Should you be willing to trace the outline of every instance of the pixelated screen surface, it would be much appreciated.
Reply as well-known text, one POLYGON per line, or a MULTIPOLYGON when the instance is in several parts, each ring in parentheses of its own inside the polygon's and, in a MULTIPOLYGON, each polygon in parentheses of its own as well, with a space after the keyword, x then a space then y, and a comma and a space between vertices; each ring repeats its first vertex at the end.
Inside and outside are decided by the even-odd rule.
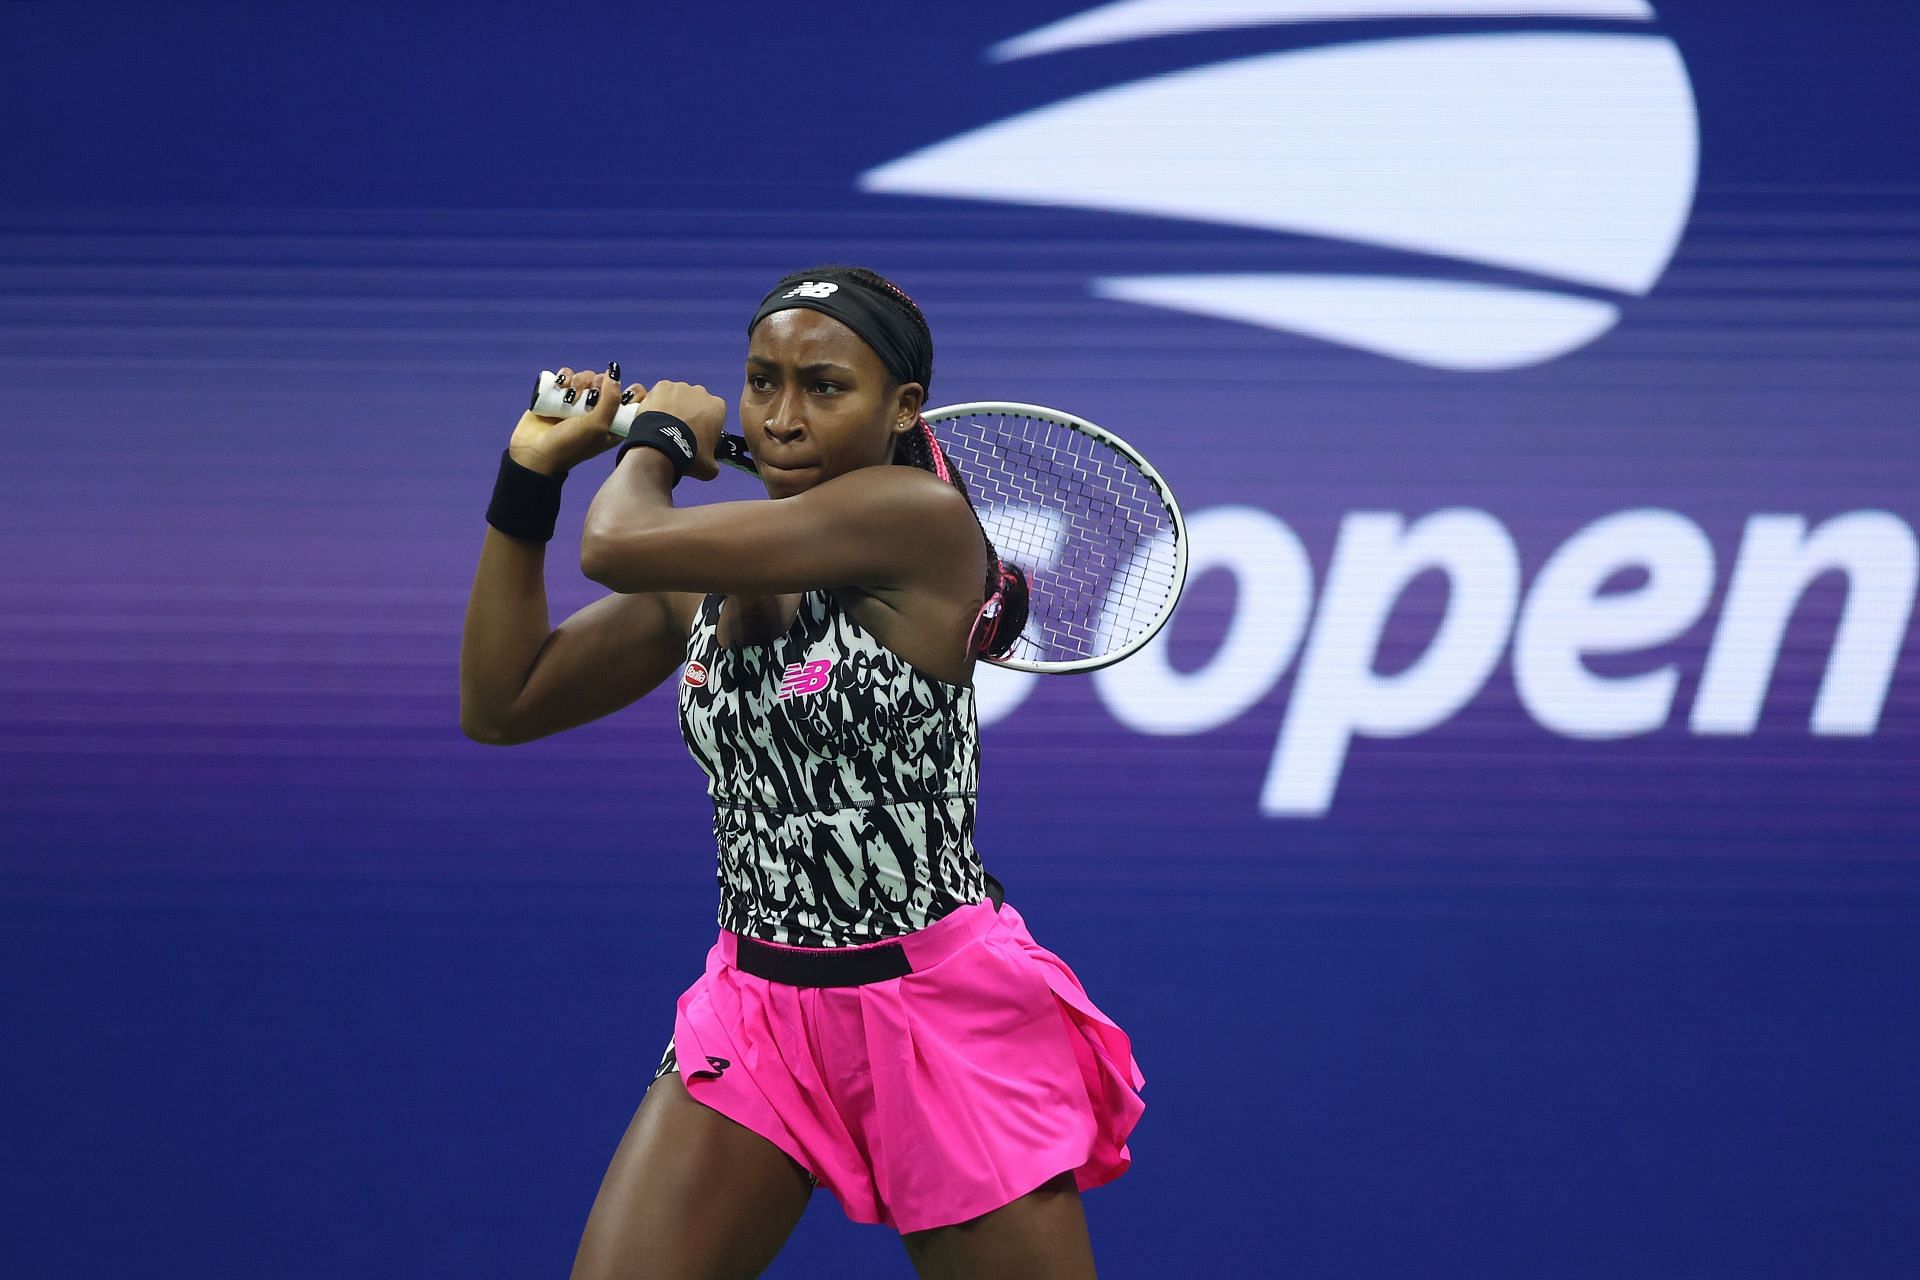
MULTIPOLYGON (((930 404, 1002 399, 1061 407, 1136 445, 1181 500, 1187 582, 1171 621, 1133 656, 1088 676, 982 670, 979 851, 1028 922, 1132 1037, 1149 1084, 1130 1173, 1084 1198, 1103 1275, 1895 1277, 1920 1273, 1914 1056, 1920 1052, 1920 647, 1914 640, 1920 371, 1920 184, 1903 124, 1920 111, 1913 16, 1897 3, 985 3, 914 8, 849 5, 435 9, 5 4, 9 186, 0 196, 0 375, 9 478, 0 519, 0 999, 14 1175, 0 1253, 37 1275, 522 1275, 560 1272, 714 932, 712 812, 665 688, 594 724, 504 749, 460 733, 460 627, 498 456, 538 370, 621 362, 630 381, 685 380, 737 401, 753 303, 793 269, 841 261, 884 271, 924 307, 936 345, 930 404)), ((846 1225, 823 1193, 770 1275, 905 1275, 897 1240, 846 1225)), ((574 469, 544 573, 555 624, 604 594, 578 573, 579 535, 610 458, 574 469)), ((1156 528, 1118 562, 1089 566, 1044 518, 1033 555, 1095 589, 1166 561, 1156 528)), ((729 470, 676 502, 757 501, 756 482, 729 470)), ((1028 515, 1019 499, 983 504, 996 538, 1028 515)), ((1133 625, 1095 613, 1067 625, 1075 643, 1133 625)))

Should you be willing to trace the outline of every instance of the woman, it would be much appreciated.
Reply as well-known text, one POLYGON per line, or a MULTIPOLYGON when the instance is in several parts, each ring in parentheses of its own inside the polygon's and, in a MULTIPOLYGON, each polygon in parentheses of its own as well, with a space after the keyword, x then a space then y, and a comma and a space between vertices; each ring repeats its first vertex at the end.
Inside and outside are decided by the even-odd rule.
POLYGON ((683 734, 710 781, 720 862, 722 930, 703 975, 679 1000, 668 1053, 612 1160, 585 1227, 574 1276, 753 1276, 767 1266, 800 1217, 813 1185, 826 1184, 853 1220, 894 1225, 921 1276, 1093 1276, 1079 1193, 1124 1171, 1141 1081, 1126 1036, 1096 1009, 1065 965, 1033 941, 971 847, 978 738, 971 681, 976 656, 1007 652, 1025 615, 1025 579, 1000 562, 921 414, 932 372, 932 341, 920 309, 890 282, 864 269, 828 267, 790 275, 769 293, 752 320, 739 418, 770 500, 674 508, 676 481, 711 478, 726 406, 702 387, 673 382, 620 389, 617 372, 560 374, 590 411, 578 418, 521 417, 503 460, 462 640, 462 726, 471 738, 500 745, 541 737, 616 711, 686 667, 679 688, 683 734), (613 593, 550 630, 541 568, 568 470, 619 442, 607 432, 619 402, 638 398, 643 409, 586 518, 580 566, 613 593))

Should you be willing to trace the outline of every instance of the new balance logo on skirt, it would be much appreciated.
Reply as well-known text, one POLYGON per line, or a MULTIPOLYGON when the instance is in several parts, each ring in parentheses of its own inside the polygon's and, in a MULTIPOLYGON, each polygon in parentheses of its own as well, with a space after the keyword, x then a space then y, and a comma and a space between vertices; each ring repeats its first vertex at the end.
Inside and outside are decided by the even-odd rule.
POLYGON ((782 700, 795 696, 818 693, 826 688, 833 663, 832 659, 822 659, 800 664, 793 664, 785 668, 778 697, 782 700))

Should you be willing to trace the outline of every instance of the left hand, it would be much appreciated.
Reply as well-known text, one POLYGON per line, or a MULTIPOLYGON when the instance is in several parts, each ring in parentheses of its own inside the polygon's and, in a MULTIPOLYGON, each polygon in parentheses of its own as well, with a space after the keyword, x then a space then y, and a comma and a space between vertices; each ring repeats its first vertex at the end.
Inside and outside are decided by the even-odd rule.
MULTIPOLYGON (((524 412, 513 429, 508 450, 519 465, 546 475, 559 474, 621 443, 609 430, 621 400, 619 382, 609 374, 578 372, 563 367, 557 375, 561 383, 591 405, 588 412, 577 417, 553 418, 524 412)), ((635 386, 635 400, 646 395, 645 386, 635 386)))

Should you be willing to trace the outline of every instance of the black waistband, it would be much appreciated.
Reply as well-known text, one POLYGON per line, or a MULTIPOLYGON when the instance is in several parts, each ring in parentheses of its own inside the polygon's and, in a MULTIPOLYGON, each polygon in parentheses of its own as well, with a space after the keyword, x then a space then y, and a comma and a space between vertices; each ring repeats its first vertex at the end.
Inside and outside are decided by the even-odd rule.
MULTIPOLYGON (((798 950, 770 944, 742 935, 736 937, 735 964, 742 972, 785 985, 820 988, 858 986, 904 976, 913 971, 902 945, 896 942, 860 947, 798 950)), ((992 875, 985 875, 986 897, 998 912, 1004 901, 1004 888, 992 875)))
POLYGON ((903 946, 896 942, 863 947, 796 951, 741 936, 737 939, 735 964, 742 971, 769 981, 795 986, 820 988, 858 986, 904 976, 912 972, 903 946))

